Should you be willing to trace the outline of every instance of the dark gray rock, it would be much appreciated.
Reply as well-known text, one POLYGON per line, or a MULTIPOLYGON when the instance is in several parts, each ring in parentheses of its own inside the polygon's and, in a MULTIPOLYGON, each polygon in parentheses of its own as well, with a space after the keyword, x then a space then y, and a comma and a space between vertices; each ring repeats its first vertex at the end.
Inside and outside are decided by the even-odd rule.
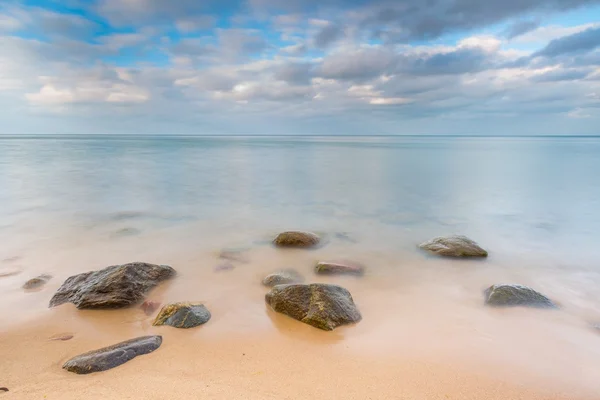
POLYGON ((361 320, 361 315, 357 308, 349 291, 339 286, 324 284, 291 284, 289 285, 279 285, 272 288, 265 298, 267 303, 272 307, 274 311, 282 313, 302 322, 324 330, 330 331, 341 325, 355 323, 361 320))
POLYGON ((354 263, 342 262, 319 262, 315 267, 315 273, 323 275, 354 275, 359 276, 363 275, 365 269, 363 265, 358 264, 354 263))
POLYGON ((79 374, 86 374, 103 371, 119 366, 129 361, 138 356, 150 353, 159 348, 162 342, 162 336, 145 336, 129 340, 107 347, 85 353, 68 360, 63 366, 64 369, 79 374))
POLYGON ((292 231, 288 231, 279 234, 273 241, 273 244, 278 247, 287 247, 306 248, 313 247, 319 244, 320 240, 319 236, 313 233, 308 232, 292 231))
POLYGON ((484 291, 485 300, 485 304, 489 306, 500 307, 508 307, 521 306, 539 308, 557 308, 556 304, 542 294, 526 286, 514 284, 501 284, 497 285, 493 285, 484 291))
POLYGON ((167 325, 179 328, 192 328, 206 323, 211 317, 211 315, 207 308, 202 304, 196 303, 185 303, 176 303, 164 306, 159 313, 153 324, 155 326, 167 325))
POLYGON ((78 309, 95 309, 118 308, 126 307, 140 302, 148 291, 162 281, 175 276, 175 270, 168 265, 158 265, 138 262, 128 264, 111 266, 98 271, 88 272, 69 277, 58 290, 50 301, 50 308, 71 301, 78 309))
POLYGON ((474 241, 464 236, 454 235, 455 236, 438 237, 426 242, 422 243, 419 247, 436 255, 448 257, 488 257, 488 252, 482 248, 474 241))
POLYGON ((23 285, 23 289, 30 290, 39 288, 45 285, 52 277, 51 275, 43 274, 39 276, 29 280, 23 285))
POLYGON ((264 278, 262 282, 264 286, 272 287, 277 285, 284 284, 300 283, 304 282, 304 277, 294 269, 286 269, 270 274, 264 278))

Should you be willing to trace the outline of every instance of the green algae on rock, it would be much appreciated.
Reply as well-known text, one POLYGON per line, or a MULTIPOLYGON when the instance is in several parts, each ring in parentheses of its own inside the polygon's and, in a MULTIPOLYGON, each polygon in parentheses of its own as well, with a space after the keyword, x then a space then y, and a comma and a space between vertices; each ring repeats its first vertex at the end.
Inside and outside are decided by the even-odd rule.
POLYGON ((162 336, 144 336, 118 343, 114 345, 85 353, 77 356, 67 361, 63 366, 64 369, 79 374, 86 374, 103 371, 119 366, 129 361, 138 356, 150 353, 159 348, 162 343, 162 336))
POLYGON ((349 291, 342 287, 336 285, 322 284, 290 284, 274 286, 265 297, 266 301, 274 311, 287 315, 295 319, 323 330, 330 331, 339 326, 359 322, 362 318, 349 291))
POLYGON ((306 248, 313 247, 319 244, 320 240, 319 236, 315 234, 310 232, 293 231, 281 232, 273 241, 273 244, 278 247, 287 247, 306 248))
POLYGON ((155 326, 167 325, 179 328, 192 328, 203 324, 209 321, 211 317, 211 315, 207 308, 202 304, 198 303, 193 303, 181 302, 164 306, 159 313, 153 324, 155 326))
POLYGON ((556 304, 542 294, 526 286, 515 284, 500 284, 496 285, 493 285, 484 291, 485 300, 485 304, 489 306, 498 307, 512 307, 519 306, 539 308, 557 308, 556 304))
POLYGON ((339 262, 319 262, 315 267, 315 271, 317 274, 328 275, 355 275, 359 276, 363 275, 365 269, 362 265, 353 263, 339 262))
POLYGON ((142 300, 147 292, 162 281, 173 277, 176 273, 174 269, 166 265, 158 265, 140 262, 111 266, 98 271, 88 272, 69 277, 60 287, 50 301, 49 307, 53 307, 69 302, 73 303, 78 309, 98 309, 121 308, 135 304, 142 300))
POLYGON ((429 241, 422 243, 419 247, 436 255, 448 257, 488 257, 488 252, 482 248, 474 241, 464 236, 458 235, 452 235, 454 236, 441 237, 437 237, 429 241))
POLYGON ((294 269, 285 269, 272 273, 265 277, 262 282, 264 286, 272 287, 278 285, 285 284, 300 283, 304 282, 304 277, 294 269))

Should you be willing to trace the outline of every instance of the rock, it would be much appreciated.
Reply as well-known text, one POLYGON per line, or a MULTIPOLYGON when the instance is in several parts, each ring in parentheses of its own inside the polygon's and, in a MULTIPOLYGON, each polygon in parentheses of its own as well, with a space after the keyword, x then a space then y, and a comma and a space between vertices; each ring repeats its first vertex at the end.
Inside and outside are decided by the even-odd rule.
POLYGON ((85 353, 68 360, 63 366, 64 369, 79 374, 86 374, 103 371, 116 367, 125 363, 140 355, 148 354, 159 348, 162 342, 162 336, 144 336, 129 340, 107 347, 85 353))
POLYGON ((438 237, 426 242, 422 243, 419 247, 430 252, 441 256, 452 257, 488 257, 488 252, 480 247, 477 243, 464 236, 449 236, 447 237, 438 237))
POLYGON ((490 306, 499 307, 507 307, 520 306, 542 308, 557 308, 556 304, 540 293, 528 287, 515 284, 501 284, 497 285, 493 285, 484 291, 485 300, 485 304, 490 306))
POLYGON ((235 269, 235 265, 233 263, 229 262, 225 262, 216 266, 214 270, 217 272, 226 271, 232 270, 235 269))
POLYGON ((346 289, 336 285, 320 284, 292 284, 288 285, 279 285, 272 288, 265 298, 267 303, 276 311, 287 315, 295 319, 318 328, 329 331, 339 326, 359 322, 362 317, 354 303, 351 295, 346 289))
POLYGON ((69 277, 62 285, 51 299, 49 306, 54 307, 70 301, 79 309, 94 309, 121 308, 137 303, 142 300, 148 291, 162 281, 173 277, 176 273, 174 269, 166 265, 158 265, 139 262, 111 266, 98 271, 88 272, 69 277))
POLYGON ((169 325, 178 328, 192 328, 206 323, 211 317, 211 315, 207 308, 202 304, 196 303, 174 303, 163 307, 156 318, 153 324, 154 326, 169 325))
POLYGON ((140 306, 140 307, 144 312, 147 316, 148 316, 154 313, 159 306, 160 308, 161 303, 160 302, 145 300, 140 306))
POLYGON ((49 340, 52 341, 66 341, 71 339, 75 336, 73 334, 69 333, 60 333, 62 334, 57 334, 50 337, 49 340))
POLYGON ((123 228, 116 231, 112 234, 113 237, 117 237, 132 236, 139 235, 142 231, 136 228, 128 227, 127 228, 123 228))
POLYGON ((8 388, 4 387, 0 387, 0 391, 4 392, 8 392, 9 390, 8 388))
POLYGON ((289 231, 281 233, 273 240, 273 244, 278 247, 288 247, 307 248, 316 246, 320 242, 320 238, 316 234, 308 232, 289 231))
POLYGON ((282 284, 300 283, 304 282, 304 277, 294 269, 285 269, 274 273, 270 274, 263 279, 262 283, 266 286, 271 287, 282 284))
POLYGON ((244 250, 224 250, 219 254, 219 258, 225 260, 243 263, 248 263, 249 261, 248 259, 243 253, 244 250))
POLYGON ((328 275, 338 274, 355 275, 359 276, 364 274, 364 266, 357 264, 348 263, 326 262, 319 262, 315 267, 315 272, 319 274, 328 275))
POLYGON ((46 284, 52 277, 51 275, 43 274, 35 278, 33 278, 29 280, 23 285, 23 289, 30 290, 39 288, 46 284))
POLYGON ((357 243, 357 240, 352 237, 347 233, 343 232, 336 232, 335 234, 334 232, 334 237, 339 240, 351 243, 357 243))

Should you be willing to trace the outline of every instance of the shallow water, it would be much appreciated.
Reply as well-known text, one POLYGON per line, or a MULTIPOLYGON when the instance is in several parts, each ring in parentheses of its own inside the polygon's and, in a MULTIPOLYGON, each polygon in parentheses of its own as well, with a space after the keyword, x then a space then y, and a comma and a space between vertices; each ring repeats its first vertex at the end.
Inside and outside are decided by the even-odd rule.
MULTIPOLYGON (((287 336, 300 341, 319 342, 365 354, 402 355, 476 368, 522 382, 596 390, 600 355, 600 336, 588 325, 600 321, 600 299, 596 291, 600 282, 600 138, 456 138, 428 137, 376 138, 287 137, 235 138, 161 137, 7 137, 0 139, 0 284, 4 302, 0 306, 4 331, 52 314, 64 319, 64 310, 46 309, 53 292, 69 275, 135 260, 173 265, 179 272, 178 278, 157 288, 150 296, 156 301, 205 301, 214 318, 202 331, 205 336, 269 334, 287 336), (350 289, 365 319, 360 324, 324 335, 267 310, 260 281, 266 274, 283 267, 295 267, 310 280, 338 283, 350 289), (558 312, 520 309, 490 310, 483 307, 482 291, 493 283, 519 283, 533 286, 561 304, 558 312), (487 260, 444 260, 421 253, 415 245, 436 235, 465 233, 491 252, 487 260), (279 230, 298 229, 315 231, 326 237, 326 245, 315 251, 283 251, 272 248, 268 242, 279 230), (315 277, 312 271, 315 261, 343 258, 363 263, 368 267, 365 277, 315 277), (215 271, 221 249, 243 249, 247 263, 235 262, 233 270, 215 271), (26 280, 44 272, 54 277, 41 291, 25 292, 21 287, 26 280)), ((125 328, 151 332, 151 320, 136 308, 117 312, 71 311, 78 323, 90 323, 97 335, 111 335, 125 328)))

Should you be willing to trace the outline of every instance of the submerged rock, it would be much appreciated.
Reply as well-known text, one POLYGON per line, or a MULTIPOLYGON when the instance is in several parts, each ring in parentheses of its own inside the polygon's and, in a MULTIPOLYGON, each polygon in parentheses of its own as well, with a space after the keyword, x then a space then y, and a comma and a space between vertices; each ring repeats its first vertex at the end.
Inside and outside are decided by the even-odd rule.
POLYGON ((68 302, 74 303, 77 308, 83 309, 121 308, 137 303, 142 300, 148 291, 162 281, 175 276, 175 270, 168 265, 158 265, 138 262, 111 266, 98 271, 88 272, 69 277, 62 285, 51 299, 49 306, 53 307, 68 302))
POLYGON ((245 250, 235 249, 231 250, 224 250, 219 254, 219 258, 225 260, 243 263, 248 263, 249 259, 243 254, 245 250))
POLYGON ((70 333, 60 333, 62 334, 57 334, 50 337, 49 340, 52 341, 66 341, 72 339, 74 336, 74 334, 70 333))
POLYGON ((30 290, 39 288, 46 284, 52 277, 51 275, 43 274, 39 276, 29 280, 23 285, 23 289, 30 290))
POLYGON ((287 315, 295 319, 323 330, 331 331, 339 326, 359 322, 362 317, 355 305, 351 295, 348 290, 339 286, 326 284, 292 284, 288 285, 279 285, 272 288, 265 298, 267 303, 276 311, 287 315))
POLYGON ((279 234, 273 241, 273 245, 280 247, 291 247, 304 248, 313 247, 320 243, 320 237, 313 233, 308 232, 292 231, 288 231, 279 234))
POLYGON ((122 342, 111 346, 88 352, 68 360, 63 366, 64 369, 79 374, 86 374, 103 371, 116 367, 125 363, 140 355, 148 354, 159 348, 162 342, 162 336, 144 336, 122 342))
POLYGON ((229 262, 223 262, 225 263, 221 263, 214 268, 215 272, 228 271, 235 269, 235 265, 233 263, 229 262))
POLYGON ((488 257, 488 252, 482 248, 474 241, 464 236, 454 235, 455 236, 439 237, 423 243, 419 247, 422 249, 441 256, 452 257, 488 257))
POLYGON ((154 326, 169 325, 178 328, 192 328, 206 323, 211 317, 211 315, 207 308, 202 304, 196 303, 174 303, 163 307, 156 318, 153 324, 154 326))
POLYGON ((315 267, 315 272, 319 274, 328 275, 338 274, 341 275, 355 275, 359 276, 364 274, 364 266, 359 264, 339 262, 319 262, 315 267))
POLYGON ((158 307, 160 307, 161 303, 156 301, 145 300, 140 306, 140 309, 142 309, 144 313, 148 316, 154 313, 158 307))
POLYGON ((300 283, 304 282, 304 277, 294 269, 286 269, 270 274, 264 278, 262 282, 264 286, 272 287, 277 285, 284 284, 300 283))
POLYGON ((515 284, 501 284, 497 285, 493 285, 484 291, 485 300, 485 304, 490 306, 499 307, 507 307, 520 306, 542 308, 557 308, 556 304, 542 294, 529 287, 515 284))

